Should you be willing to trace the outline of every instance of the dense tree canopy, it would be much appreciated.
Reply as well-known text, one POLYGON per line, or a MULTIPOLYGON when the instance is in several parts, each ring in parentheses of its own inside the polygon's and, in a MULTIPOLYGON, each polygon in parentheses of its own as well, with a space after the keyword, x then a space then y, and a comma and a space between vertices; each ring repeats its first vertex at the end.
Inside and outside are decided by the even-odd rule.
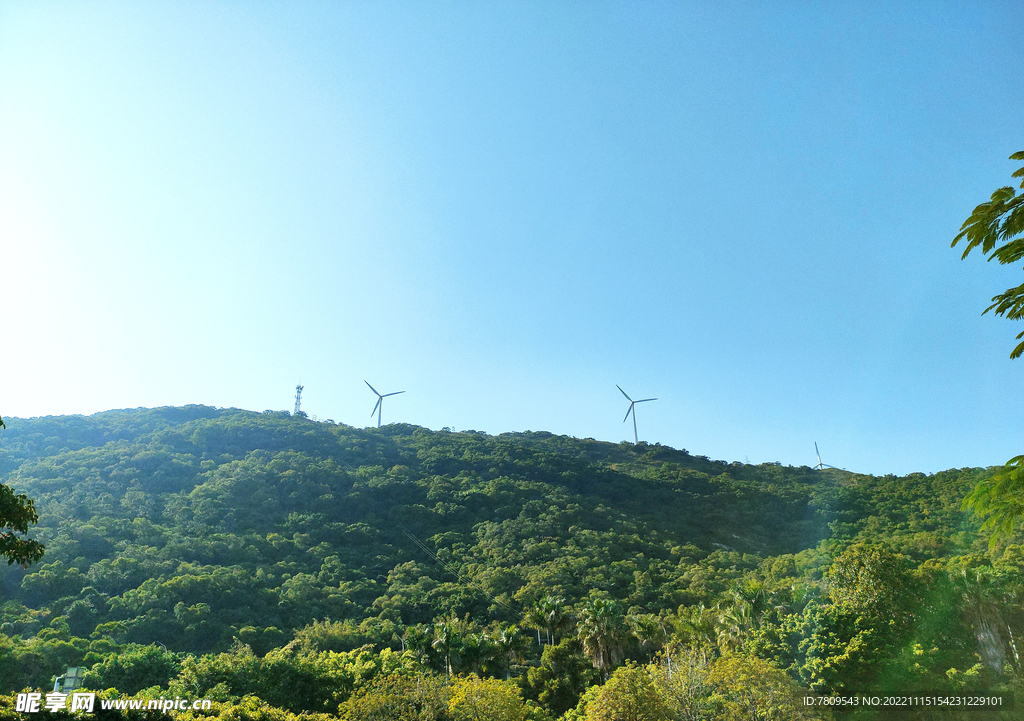
POLYGON ((0 569, 0 693, 44 685, 71 664, 89 667, 88 684, 125 693, 206 696, 222 704, 210 714, 282 718, 304 712, 370 719, 383 708, 408 718, 464 718, 489 707, 512 717, 583 719, 613 707, 625 715, 656 706, 673 718, 737 717, 741 710, 788 703, 796 683, 807 693, 873 693, 901 688, 1001 692, 1020 673, 1013 640, 1024 636, 1024 614, 1012 600, 1024 593, 1024 548, 1013 534, 995 545, 959 506, 965 494, 992 473, 978 469, 879 478, 834 470, 728 463, 657 445, 612 444, 540 433, 490 435, 394 425, 364 430, 292 416, 190 406, 18 421, 0 436, 0 471, 11 488, 37 499, 39 540, 48 544, 45 564, 0 569), (724 680, 733 671, 757 675, 761 696, 745 696, 724 680))

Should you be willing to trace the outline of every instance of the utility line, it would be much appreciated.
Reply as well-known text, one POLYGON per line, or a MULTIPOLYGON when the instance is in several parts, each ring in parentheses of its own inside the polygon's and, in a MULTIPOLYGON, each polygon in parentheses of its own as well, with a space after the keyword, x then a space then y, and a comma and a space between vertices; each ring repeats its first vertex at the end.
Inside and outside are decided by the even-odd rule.
POLYGON ((524 614, 505 603, 499 600, 482 587, 469 578, 464 575, 455 567, 443 561, 411 532, 407 528, 403 527, 401 529, 405 535, 409 538, 425 553, 434 561, 466 585, 479 591, 487 597, 496 605, 522 620, 524 614))

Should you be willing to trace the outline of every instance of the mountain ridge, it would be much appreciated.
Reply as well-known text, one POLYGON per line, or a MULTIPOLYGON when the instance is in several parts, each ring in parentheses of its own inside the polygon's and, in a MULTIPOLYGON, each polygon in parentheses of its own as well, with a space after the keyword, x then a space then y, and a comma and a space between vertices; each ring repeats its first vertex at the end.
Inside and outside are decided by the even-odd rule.
POLYGON ((445 618, 469 619, 481 627, 518 621, 543 598, 556 595, 578 609, 596 598, 617 602, 632 615, 675 619, 716 604, 752 580, 771 586, 800 606, 828 591, 822 576, 837 553, 854 542, 882 542, 921 568, 963 554, 984 554, 984 539, 958 503, 987 469, 955 469, 937 474, 877 477, 837 470, 717 461, 658 444, 611 443, 534 431, 490 435, 397 424, 365 429, 278 413, 186 406, 10 420, 0 439, 0 467, 5 483, 35 499, 41 518, 32 535, 47 544, 47 555, 36 567, 0 569, 0 633, 39 653, 46 668, 100 661, 112 647, 159 642, 174 651, 203 654, 226 651, 241 640, 260 653, 279 647, 311 625, 332 619, 347 628, 343 649, 369 643, 401 650, 407 630, 445 618))

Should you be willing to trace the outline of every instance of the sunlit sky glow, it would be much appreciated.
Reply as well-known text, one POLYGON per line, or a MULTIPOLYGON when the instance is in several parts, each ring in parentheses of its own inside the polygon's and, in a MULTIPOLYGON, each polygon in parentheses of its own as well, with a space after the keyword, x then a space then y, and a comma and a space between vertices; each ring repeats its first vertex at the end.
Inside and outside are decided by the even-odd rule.
POLYGON ((827 463, 863 472, 898 473, 1000 463, 1024 450, 1013 410, 1024 388, 1024 361, 1009 361, 1016 324, 980 314, 993 294, 1022 281, 1020 270, 960 258, 948 245, 966 216, 1017 168, 1006 156, 1024 147, 1019 56, 1024 40, 1020 3, 607 3, 54 3, 25 1, 0 4, 0 285, 5 343, 0 351, 0 412, 6 418, 193 403, 258 410, 292 408, 295 383, 304 383, 303 410, 352 425, 368 425, 374 400, 364 378, 383 392, 408 391, 385 402, 384 420, 496 433, 531 429, 615 441, 633 438, 616 382, 634 397, 660 398, 637 408, 641 438, 725 460, 812 465, 816 440, 827 463))

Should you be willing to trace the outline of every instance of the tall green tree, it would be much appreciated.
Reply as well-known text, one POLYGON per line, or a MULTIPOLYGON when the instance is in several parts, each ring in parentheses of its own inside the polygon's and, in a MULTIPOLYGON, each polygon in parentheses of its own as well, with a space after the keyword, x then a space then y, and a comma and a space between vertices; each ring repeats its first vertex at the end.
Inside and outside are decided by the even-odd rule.
POLYGON ((539 602, 538 606, 541 613, 549 645, 556 645, 556 634, 568 629, 572 623, 572 619, 568 612, 564 598, 548 595, 539 602))
POLYGON ((525 610, 522 622, 524 628, 532 628, 536 631, 537 645, 541 647, 542 643, 540 633, 546 626, 546 619, 544 610, 539 602, 525 610))
POLYGON ((510 678, 512 665, 523 661, 531 641, 520 633, 519 628, 513 624, 500 624, 496 631, 488 635, 494 648, 499 669, 503 671, 506 681, 510 678))
MULTIPOLYGON (((1018 194, 1013 186, 1004 186, 993 192, 989 201, 979 204, 964 223, 952 243, 953 248, 962 240, 967 241, 962 260, 979 246, 989 261, 995 259, 1001 264, 1015 263, 1024 259, 1024 194, 1018 194)), ((980 482, 964 500, 964 506, 985 519, 981 528, 993 532, 990 538, 993 545, 1001 538, 1010 535, 1024 514, 1024 454, 1010 459, 1003 468, 990 478, 980 482)), ((1024 319, 1024 284, 1008 289, 992 298, 992 303, 983 313, 995 309, 995 314, 1014 320, 1024 319)), ((1014 359, 1024 354, 1024 341, 1020 341, 1009 356, 1014 359)), ((1013 172, 1011 178, 1024 178, 1024 166, 1013 172)), ((1011 160, 1024 160, 1024 150, 1010 156, 1011 160)), ((1019 341, 1024 337, 1023 331, 1016 336, 1019 341)), ((1024 191, 1024 179, 1018 187, 1024 191)))
POLYGON ((707 650, 672 644, 666 651, 659 663, 647 666, 655 687, 672 721, 702 721, 715 717, 714 687, 711 682, 710 676, 713 660, 707 650))
MULTIPOLYGON (((33 501, 24 494, 17 494, 8 486, 0 483, 0 557, 5 557, 9 565, 17 563, 25 567, 41 558, 44 552, 44 546, 36 541, 20 537, 28 532, 29 526, 38 523, 38 517, 33 501)), ((0 428, 6 428, 4 421, 0 417, 0 428)))
POLYGON ((453 672, 453 659, 458 658, 463 641, 458 622, 454 619, 447 619, 435 625, 432 647, 440 653, 444 661, 446 674, 450 678, 453 672))
POLYGON ((461 676, 451 681, 449 685, 450 694, 448 707, 449 717, 454 721, 527 721, 529 712, 521 697, 519 689, 511 682, 494 679, 483 679, 471 674, 467 676, 461 676))
POLYGON ((800 647, 805 659, 798 671, 808 686, 817 692, 828 693, 862 692, 876 682, 882 662, 894 655, 905 641, 915 622, 915 612, 920 606, 920 589, 910 569, 911 561, 883 546, 859 542, 851 545, 839 555, 825 573, 827 595, 822 603, 810 602, 800 617, 800 647))
POLYGON ((601 671, 602 675, 606 680, 613 666, 620 661, 621 652, 629 636, 628 628, 620 605, 614 601, 596 598, 589 601, 581 613, 577 633, 585 654, 590 658, 594 666, 601 671))
POLYGON ((397 674, 376 677, 369 685, 359 690, 339 708, 339 716, 346 721, 378 721, 382 719, 393 719, 397 721, 445 721, 449 719, 448 704, 451 693, 445 680, 431 674, 397 674))
POLYGON ((663 698, 659 693, 647 668, 628 663, 617 670, 600 689, 593 700, 587 705, 585 721, 669 721, 670 717, 663 698))
POLYGON ((577 706, 581 697, 586 690, 598 680, 598 673, 588 659, 584 657, 578 640, 567 636, 558 645, 545 647, 539 665, 528 669, 523 687, 528 696, 550 710, 556 715, 560 715, 577 706))
POLYGON ((804 705, 799 687, 784 671, 775 668, 761 659, 737 655, 729 655, 716 660, 708 678, 713 685, 717 686, 722 697, 722 712, 717 718, 727 721, 798 721, 817 717, 814 707, 804 705))
POLYGON ((638 645, 640 652, 646 656, 648 661, 653 661, 655 653, 663 648, 671 636, 671 629, 668 619, 651 614, 635 614, 627 617, 627 622, 631 633, 638 645))

